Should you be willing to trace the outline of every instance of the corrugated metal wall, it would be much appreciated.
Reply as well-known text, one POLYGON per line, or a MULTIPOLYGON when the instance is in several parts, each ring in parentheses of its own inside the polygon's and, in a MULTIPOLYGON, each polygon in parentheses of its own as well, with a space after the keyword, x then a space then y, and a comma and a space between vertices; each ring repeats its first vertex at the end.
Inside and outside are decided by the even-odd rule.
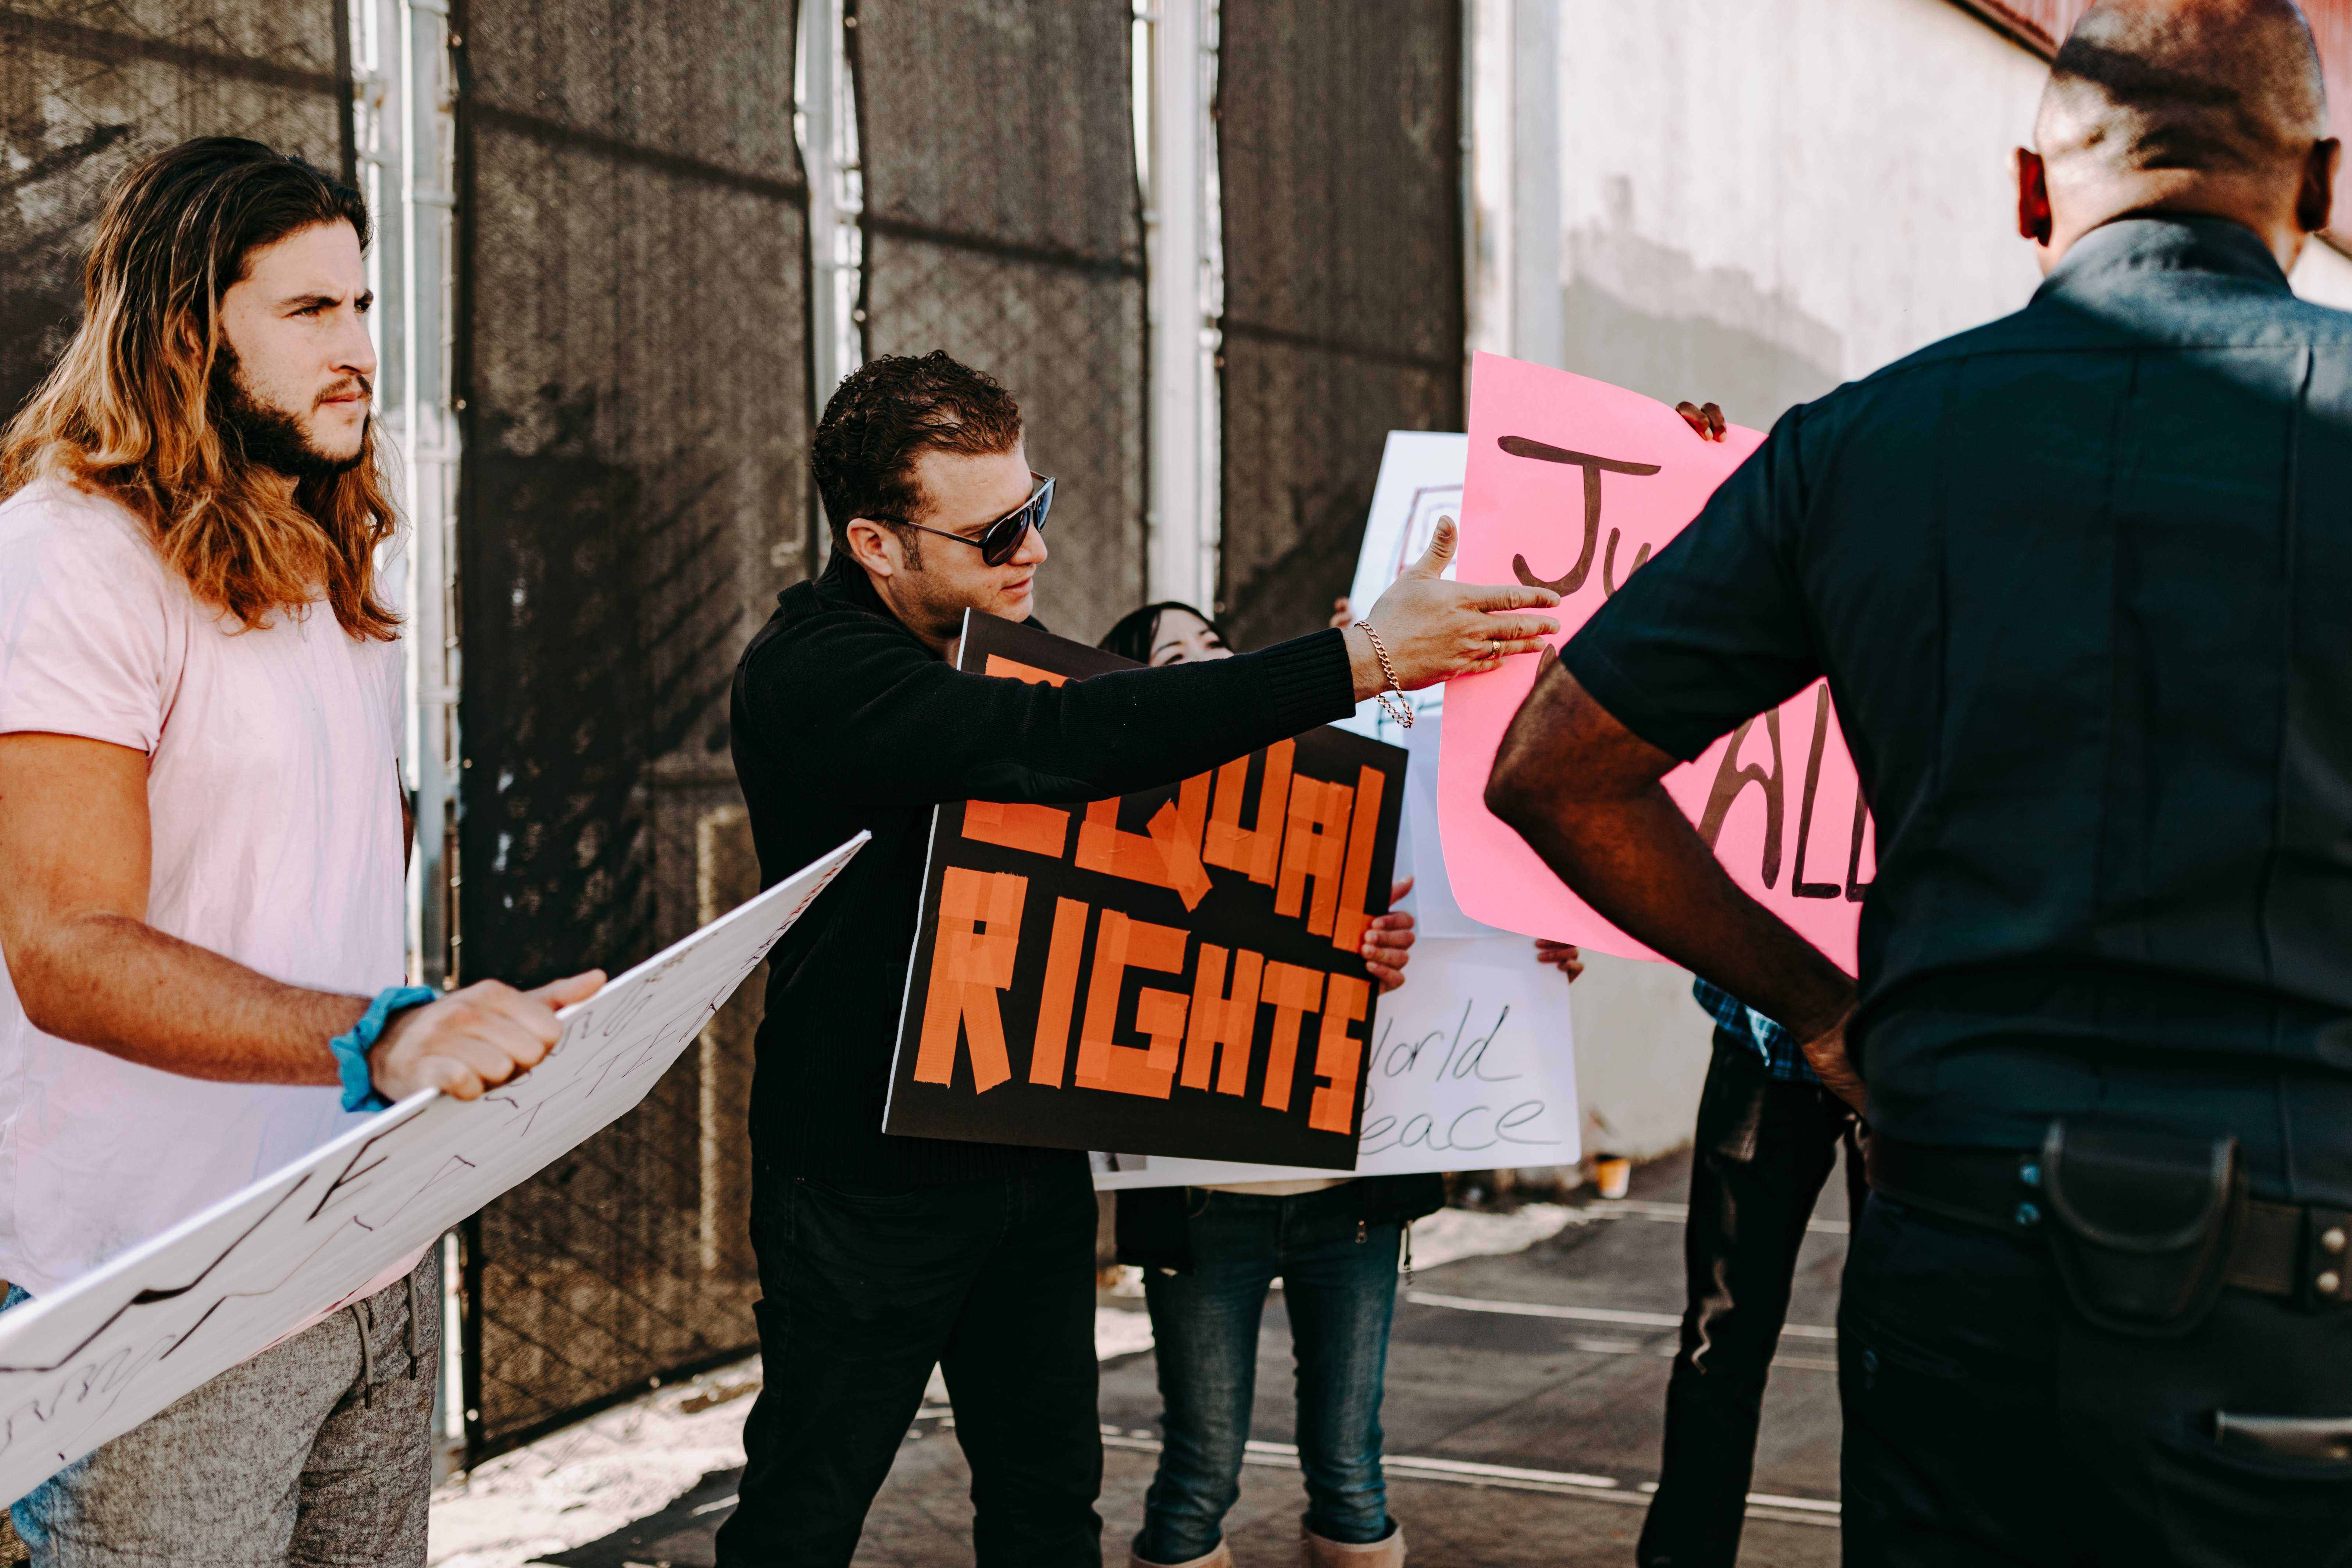
POLYGON ((1226 620, 1245 647, 1315 629, 1349 584, 1386 434, 1391 428, 1462 429, 1465 291, 1461 218, 1462 17, 1458 0, 1224 0, 1218 110, 1225 261, 1223 334, 1222 588, 1226 620))
MULTIPOLYGON (((460 392, 466 431, 460 521, 464 656, 460 974, 534 984, 596 962, 617 973, 757 889, 729 755, 726 698, 735 659, 782 587, 802 575, 808 551, 805 191, 793 130, 795 7, 761 0, 648 7, 619 0, 462 0, 451 21, 460 38, 460 392)), ((744 1103, 757 981, 641 1108, 484 1211, 467 1233, 468 1448, 478 1458, 678 1370, 737 1353, 754 1342, 744 1103)))
POLYGON ((1090 642, 1144 596, 1147 412, 1143 246, 1134 154, 1129 60, 1132 8, 1127 0, 852 0, 847 11, 864 194, 864 341, 868 356, 943 350, 1003 381, 1023 405, 1030 465, 1059 481, 1047 538, 1054 560, 1039 581, 1038 615, 1058 633, 1090 642))

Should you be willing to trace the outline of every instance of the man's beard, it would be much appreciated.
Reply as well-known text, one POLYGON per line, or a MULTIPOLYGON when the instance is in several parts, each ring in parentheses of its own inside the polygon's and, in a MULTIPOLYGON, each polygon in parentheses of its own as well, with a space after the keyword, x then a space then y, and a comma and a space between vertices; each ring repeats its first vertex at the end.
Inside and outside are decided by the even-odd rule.
POLYGON ((367 456, 367 426, 363 425, 361 439, 350 456, 338 458, 316 448, 296 416, 257 397, 242 380, 239 359, 226 342, 220 344, 211 374, 208 401, 212 419, 233 451, 246 460, 302 482, 332 479, 356 468, 367 456))

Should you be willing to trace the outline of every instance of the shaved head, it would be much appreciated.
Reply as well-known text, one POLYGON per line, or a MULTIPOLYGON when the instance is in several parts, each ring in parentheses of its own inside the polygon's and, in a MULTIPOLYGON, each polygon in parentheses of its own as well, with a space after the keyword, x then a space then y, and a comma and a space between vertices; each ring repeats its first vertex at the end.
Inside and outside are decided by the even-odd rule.
POLYGON ((2293 0, 2099 0, 2082 16, 2056 57, 2037 121, 2036 142, 2055 180, 2170 171, 2218 174, 2293 169, 2326 132, 2325 90, 2318 55, 2309 27, 2293 0))
POLYGON ((2326 89, 2313 35, 2294 0, 2098 0, 2083 15, 2053 61, 2035 127, 2036 147, 2017 152, 2019 231, 2038 244, 2041 267, 2051 269, 2083 234, 2122 217, 2171 214, 2227 218, 2254 232, 2284 270, 2292 271, 2307 238, 2329 224, 2341 146, 2326 132, 2326 89))

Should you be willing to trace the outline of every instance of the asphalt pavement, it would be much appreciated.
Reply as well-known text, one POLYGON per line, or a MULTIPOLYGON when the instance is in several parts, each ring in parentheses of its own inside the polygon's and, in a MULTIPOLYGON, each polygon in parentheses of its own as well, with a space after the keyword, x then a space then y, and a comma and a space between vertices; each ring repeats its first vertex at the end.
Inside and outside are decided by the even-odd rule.
MULTIPOLYGON (((1659 1460, 1664 1389, 1682 1303, 1681 1218, 1689 1157, 1679 1154, 1641 1168, 1626 1202, 1585 1201, 1577 1223, 1525 1251, 1418 1270, 1403 1287, 1393 1336, 1384 1409, 1391 1512, 1404 1524, 1413 1561, 1449 1567, 1629 1565, 1659 1460)), ((1741 1561, 1748 1568, 1828 1568, 1836 1562, 1837 1413, 1832 1330, 1846 1221, 1840 1184, 1832 1181, 1801 1255, 1790 1320, 1767 1397, 1741 1561)), ((969 1477, 946 1407, 925 1407, 873 1510, 856 1562, 863 1568, 940 1568, 971 1563, 969 1477)), ((1264 1324, 1251 1463, 1226 1530, 1240 1568, 1295 1563, 1302 1498, 1295 1462, 1290 1337, 1276 1297, 1264 1324)), ((1104 1363, 1101 1411, 1108 1453, 1102 1504, 1107 1563, 1124 1563, 1156 1459, 1160 1407, 1150 1351, 1104 1363)), ((592 1544, 544 1560, 569 1568, 698 1568, 713 1563, 712 1531, 731 1509, 739 1472, 717 1472, 667 1509, 592 1544)))

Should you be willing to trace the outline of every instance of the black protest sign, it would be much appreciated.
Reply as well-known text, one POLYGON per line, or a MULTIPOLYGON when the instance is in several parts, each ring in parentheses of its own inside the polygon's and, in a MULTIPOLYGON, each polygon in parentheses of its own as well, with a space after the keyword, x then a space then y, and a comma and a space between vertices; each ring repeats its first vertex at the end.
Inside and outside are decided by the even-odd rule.
MULTIPOLYGON (((968 802, 938 807, 884 1130, 894 1134, 1353 1169, 1378 989, 1358 952, 1368 921, 1386 910, 1402 807, 1403 751, 1327 727, 1166 786, 1087 805, 968 802)), ((1132 667, 1129 661, 1031 628, 969 615, 960 668, 1055 685, 1132 667)))

